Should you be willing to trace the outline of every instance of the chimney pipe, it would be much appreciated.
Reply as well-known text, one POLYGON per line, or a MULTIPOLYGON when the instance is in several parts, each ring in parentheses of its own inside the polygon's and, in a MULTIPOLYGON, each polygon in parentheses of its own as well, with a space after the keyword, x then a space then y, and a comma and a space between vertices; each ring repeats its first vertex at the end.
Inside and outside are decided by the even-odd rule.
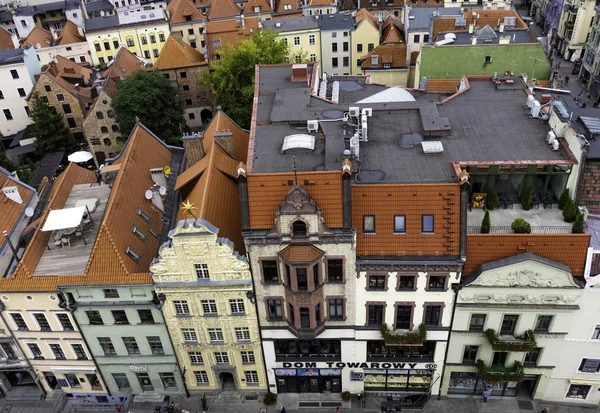
POLYGON ((249 210, 248 187, 246 173, 247 169, 244 163, 240 162, 238 169, 238 175, 237 179, 238 183, 238 190, 240 206, 240 213, 242 230, 243 232, 252 230, 250 226, 249 210))
POLYGON ((473 33, 474 26, 473 24, 469 24, 468 31, 468 33, 473 33))
POLYGON ((246 25, 245 24, 245 18, 243 14, 242 13, 241 18, 242 29, 245 30, 246 25))
POLYGON ((504 23, 500 23, 499 27, 499 31, 500 33, 504 32, 504 23))
POLYGON ((351 190, 352 176, 352 170, 351 172, 352 165, 349 159, 345 159, 342 163, 342 190, 343 224, 343 230, 348 231, 352 230, 352 194, 351 190))

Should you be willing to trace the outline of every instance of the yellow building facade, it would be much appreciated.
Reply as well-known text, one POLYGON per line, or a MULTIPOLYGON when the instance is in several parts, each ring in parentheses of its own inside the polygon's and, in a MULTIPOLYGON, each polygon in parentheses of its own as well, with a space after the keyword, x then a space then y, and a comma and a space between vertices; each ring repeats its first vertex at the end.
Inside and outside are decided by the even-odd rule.
POLYGON ((351 38, 351 45, 352 55, 351 59, 352 75, 362 75, 360 58, 367 55, 372 50, 368 50, 378 46, 380 42, 380 33, 374 16, 364 9, 362 9, 356 14, 357 24, 355 30, 352 31, 351 38))
POLYGON ((157 295, 163 304, 162 309, 181 369, 184 373, 187 387, 190 391, 199 393, 214 390, 233 390, 243 393, 264 392, 267 388, 251 275, 247 260, 235 252, 233 244, 229 240, 216 236, 219 230, 203 219, 191 220, 180 221, 170 234, 170 241, 159 249, 159 256, 150 267, 157 295))
POLYGON ((315 16, 301 16, 292 18, 271 20, 263 22, 263 29, 277 32, 280 39, 285 42, 289 47, 289 58, 291 63, 312 62, 321 62, 321 35, 318 20, 315 16))

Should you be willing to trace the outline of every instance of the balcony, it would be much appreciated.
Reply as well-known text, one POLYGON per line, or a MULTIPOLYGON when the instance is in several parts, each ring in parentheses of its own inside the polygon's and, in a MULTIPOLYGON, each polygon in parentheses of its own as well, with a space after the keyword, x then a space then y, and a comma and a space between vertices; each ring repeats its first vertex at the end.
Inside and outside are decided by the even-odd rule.
POLYGON ((478 360, 476 364, 480 378, 486 382, 491 383, 510 381, 523 381, 524 377, 524 373, 522 364, 516 360, 512 368, 508 368, 503 365, 486 366, 482 360, 478 360))
POLYGON ((320 362, 324 362, 341 361, 341 354, 276 354, 276 362, 289 362, 293 361, 306 362, 316 361, 320 362))
POLYGON ((521 337, 505 336, 498 336, 495 330, 491 329, 484 331, 487 339, 493 350, 504 352, 532 352, 537 346, 535 335, 533 330, 527 330, 521 337))
POLYGON ((408 332, 404 334, 392 334, 387 325, 388 324, 382 324, 380 331, 381 331, 381 335, 386 345, 417 345, 422 344, 425 342, 427 335, 426 327, 425 324, 420 324, 416 331, 408 332))
MULTIPOLYGON (((517 218, 524 218, 531 226, 531 234, 571 234, 573 223, 568 223, 564 221, 561 211, 556 204, 548 205, 544 208, 539 203, 529 210, 524 210, 520 204, 511 204, 510 207, 497 209, 489 211, 491 228, 489 234, 512 234, 511 223, 517 218)), ((481 226, 485 212, 483 209, 473 209, 467 213, 467 234, 477 234, 481 233, 481 226)))

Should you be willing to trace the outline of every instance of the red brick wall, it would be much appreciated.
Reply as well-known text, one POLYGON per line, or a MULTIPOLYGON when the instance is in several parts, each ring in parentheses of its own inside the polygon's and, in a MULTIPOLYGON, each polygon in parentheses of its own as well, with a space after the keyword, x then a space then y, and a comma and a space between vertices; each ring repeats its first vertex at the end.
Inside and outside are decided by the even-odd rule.
POLYGON ((600 162, 594 161, 586 161, 583 171, 583 175, 579 187, 579 205, 587 207, 590 213, 596 214, 600 214, 600 162))

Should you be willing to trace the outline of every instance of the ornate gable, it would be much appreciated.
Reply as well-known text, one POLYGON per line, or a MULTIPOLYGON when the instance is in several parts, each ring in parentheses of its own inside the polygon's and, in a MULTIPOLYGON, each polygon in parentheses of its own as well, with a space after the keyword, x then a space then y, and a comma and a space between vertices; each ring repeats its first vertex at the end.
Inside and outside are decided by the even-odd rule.
POLYGON ((314 200, 310 197, 309 193, 300 186, 298 184, 287 193, 286 198, 282 203, 277 213, 280 214, 312 214, 319 213, 319 209, 314 200))

